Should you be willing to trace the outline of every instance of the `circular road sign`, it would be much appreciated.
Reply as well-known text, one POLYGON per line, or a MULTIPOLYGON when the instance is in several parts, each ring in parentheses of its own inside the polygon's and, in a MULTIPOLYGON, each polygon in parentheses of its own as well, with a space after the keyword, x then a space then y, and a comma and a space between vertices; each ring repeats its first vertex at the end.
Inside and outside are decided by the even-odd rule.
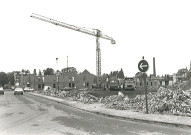
POLYGON ((138 64, 138 68, 140 72, 146 72, 148 70, 149 66, 148 62, 145 60, 141 60, 138 64))

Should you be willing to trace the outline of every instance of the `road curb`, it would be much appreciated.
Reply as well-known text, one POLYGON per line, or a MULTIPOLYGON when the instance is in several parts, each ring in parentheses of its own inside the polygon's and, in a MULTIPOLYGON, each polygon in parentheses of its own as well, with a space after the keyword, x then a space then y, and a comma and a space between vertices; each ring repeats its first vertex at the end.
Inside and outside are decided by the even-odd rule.
POLYGON ((40 97, 46 99, 59 103, 75 108, 81 110, 92 113, 99 115, 108 117, 113 118, 124 120, 127 120, 135 122, 139 122, 151 124, 165 125, 176 127, 185 128, 191 128, 191 125, 182 124, 178 123, 165 122, 153 120, 143 119, 136 118, 126 117, 113 115, 97 111, 90 111, 86 109, 81 108, 71 104, 67 103, 67 101, 62 101, 64 100, 56 97, 55 97, 44 95, 39 94, 35 93, 27 93, 27 94, 40 97))

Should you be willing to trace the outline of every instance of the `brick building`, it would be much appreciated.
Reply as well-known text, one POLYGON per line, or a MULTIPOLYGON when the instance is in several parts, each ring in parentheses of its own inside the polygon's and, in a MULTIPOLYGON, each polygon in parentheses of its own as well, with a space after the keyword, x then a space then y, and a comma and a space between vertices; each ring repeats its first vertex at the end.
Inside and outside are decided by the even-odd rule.
POLYGON ((64 89, 66 87, 81 89, 84 88, 92 88, 95 78, 95 75, 94 75, 88 72, 90 71, 85 70, 81 73, 78 74, 74 67, 70 67, 72 68, 67 68, 63 70, 62 74, 54 75, 43 75, 25 74, 21 74, 20 77, 19 82, 20 86, 25 87, 31 87, 38 90, 39 89, 44 89, 45 86, 50 86, 54 88, 64 89))
MULTIPOLYGON (((157 89, 160 85, 160 79, 159 78, 152 75, 151 75, 147 77, 146 80, 146 84, 149 89, 157 89)), ((133 79, 135 79, 135 87, 138 89, 144 88, 144 84, 143 79, 139 76, 137 76, 133 79)))

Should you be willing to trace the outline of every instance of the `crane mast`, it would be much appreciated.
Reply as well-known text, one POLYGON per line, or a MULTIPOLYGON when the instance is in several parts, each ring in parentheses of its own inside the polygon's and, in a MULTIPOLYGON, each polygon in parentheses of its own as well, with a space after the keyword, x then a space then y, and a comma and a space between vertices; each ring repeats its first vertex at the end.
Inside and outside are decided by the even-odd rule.
POLYGON ((111 42, 111 44, 115 44, 116 43, 114 39, 113 38, 108 36, 104 34, 99 30, 97 29, 93 29, 89 30, 89 29, 83 27, 79 27, 65 23, 49 18, 44 16, 33 13, 32 14, 30 17, 43 21, 54 24, 58 26, 64 27, 70 29, 80 32, 90 35, 95 36, 96 38, 96 69, 97 81, 98 85, 100 80, 101 74, 101 55, 100 42, 100 38, 104 39, 112 41, 111 42))
MULTIPOLYGON (((101 55, 100 44, 100 40, 99 42, 100 38, 100 32, 101 31, 97 30, 96 43, 96 73, 98 78, 96 79, 100 79, 101 75, 101 55)), ((98 82, 101 80, 96 81, 98 82)))

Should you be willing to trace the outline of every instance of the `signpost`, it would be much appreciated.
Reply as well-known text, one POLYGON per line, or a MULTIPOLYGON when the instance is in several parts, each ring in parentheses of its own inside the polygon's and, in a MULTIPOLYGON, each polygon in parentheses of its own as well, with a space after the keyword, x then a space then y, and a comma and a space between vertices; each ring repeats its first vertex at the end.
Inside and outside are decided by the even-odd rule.
POLYGON ((138 64, 138 67, 139 71, 143 73, 142 76, 142 77, 144 81, 145 94, 146 104, 146 112, 148 115, 148 108, 147 93, 147 86, 146 81, 147 75, 148 74, 144 73, 148 71, 149 65, 147 61, 145 59, 144 61, 144 56, 143 58, 138 64))
POLYGON ((148 62, 147 61, 143 59, 144 60, 141 60, 138 64, 138 68, 140 72, 146 72, 148 70, 149 66, 148 62))

